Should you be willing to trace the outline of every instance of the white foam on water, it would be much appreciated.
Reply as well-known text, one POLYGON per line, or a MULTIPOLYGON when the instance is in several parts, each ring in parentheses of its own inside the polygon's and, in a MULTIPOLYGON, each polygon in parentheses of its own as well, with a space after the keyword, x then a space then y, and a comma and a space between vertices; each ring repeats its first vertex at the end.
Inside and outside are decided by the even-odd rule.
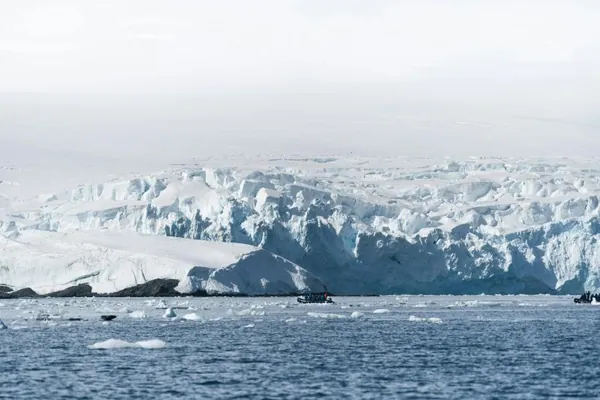
POLYGON ((284 321, 284 322, 289 323, 291 323, 297 321, 297 319, 293 317, 291 318, 289 318, 284 321))
POLYGON ((128 342, 123 340, 115 339, 110 339, 103 342, 98 342, 91 345, 87 348, 94 349, 109 349, 132 348, 157 349, 161 349, 166 347, 166 343, 164 341, 157 339, 153 339, 145 341, 132 342, 128 342))
POLYGON ((351 314, 351 318, 359 318, 363 316, 364 316, 364 314, 360 312, 356 311, 351 314))
POLYGON ((242 327, 243 328, 254 328, 255 326, 255 324, 249 324, 242 327))
POLYGON ((381 314, 387 313, 391 312, 387 309, 377 309, 373 311, 373 314, 381 314))
POLYGON ((307 315, 314 318, 333 319, 344 319, 348 317, 345 315, 340 314, 326 313, 308 312, 307 315))

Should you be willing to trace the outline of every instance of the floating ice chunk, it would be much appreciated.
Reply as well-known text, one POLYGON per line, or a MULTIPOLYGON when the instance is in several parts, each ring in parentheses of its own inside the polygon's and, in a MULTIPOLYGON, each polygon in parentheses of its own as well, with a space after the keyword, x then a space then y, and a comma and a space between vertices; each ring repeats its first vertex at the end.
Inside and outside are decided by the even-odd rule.
POLYGON ((8 328, 1 319, 0 322, 0 330, 4 329, 8 329, 8 328))
POLYGON ((136 344, 140 347, 147 349, 161 349, 166 347, 166 343, 164 341, 157 339, 150 339, 152 340, 143 341, 139 341, 134 344, 136 344))
POLYGON ((163 318, 175 318, 177 316, 175 312, 171 309, 173 308, 167 308, 166 312, 164 313, 163 318))
POLYGON ((88 348, 93 349, 108 349, 131 348, 160 349, 166 347, 166 343, 163 341, 158 339, 154 339, 145 341, 134 342, 134 343, 122 340, 116 339, 110 339, 103 342, 98 342, 92 345, 88 346, 88 348))
POLYGON ((343 319, 348 317, 345 315, 340 314, 326 313, 308 312, 307 315, 314 318, 334 319, 343 319))
POLYGON ((140 310, 138 311, 134 311, 129 314, 130 317, 132 318, 141 319, 146 318, 148 317, 146 313, 144 311, 140 310))
POLYGON ((408 320, 412 322, 422 322, 439 323, 437 324, 442 323, 442 319, 435 317, 428 318, 420 317, 415 316, 411 315, 408 320))
POLYGON ((391 312, 387 309, 377 309, 373 311, 373 314, 381 314, 387 313, 391 312))
POLYGON ((364 314, 360 312, 356 311, 351 314, 351 318, 359 318, 363 316, 364 314))
POLYGON ((167 307, 167 305, 164 300, 161 299, 156 305, 155 308, 158 309, 166 309, 167 307))
POLYGON ((191 321, 202 321, 202 319, 198 314, 194 313, 189 313, 191 314, 187 314, 182 317, 183 319, 191 321))
POLYGON ((291 323, 297 321, 297 319, 293 317, 291 318, 289 318, 284 321, 284 322, 289 323, 291 323))
POLYGON ((250 309, 245 309, 240 311, 236 311, 235 314, 239 316, 250 315, 253 311, 253 310, 249 308, 250 309))
POLYGON ((242 327, 243 328, 251 328, 255 327, 255 324, 249 324, 242 327))

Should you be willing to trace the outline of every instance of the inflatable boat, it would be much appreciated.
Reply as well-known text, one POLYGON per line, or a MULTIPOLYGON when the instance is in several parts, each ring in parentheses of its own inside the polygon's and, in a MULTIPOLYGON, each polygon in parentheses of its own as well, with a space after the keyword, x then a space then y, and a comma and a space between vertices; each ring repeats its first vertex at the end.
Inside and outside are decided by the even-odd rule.
POLYGON ((334 303, 332 298, 326 293, 313 293, 309 294, 306 294, 302 296, 297 298, 297 302, 305 304, 310 303, 334 303))

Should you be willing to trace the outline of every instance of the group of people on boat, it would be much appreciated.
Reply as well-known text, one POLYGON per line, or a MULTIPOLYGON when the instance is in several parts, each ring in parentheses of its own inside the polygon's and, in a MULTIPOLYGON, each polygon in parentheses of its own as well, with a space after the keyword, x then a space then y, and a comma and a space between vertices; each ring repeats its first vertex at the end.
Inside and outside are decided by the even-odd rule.
POLYGON ((323 292, 325 293, 314 293, 306 294, 301 297, 298 298, 298 302, 307 303, 329 303, 333 302, 331 298, 332 297, 329 297, 327 292, 323 292))
POLYGON ((591 294, 588 290, 586 293, 582 294, 579 298, 575 298, 574 301, 576 303, 592 303, 595 299, 595 301, 600 303, 600 294, 591 294))

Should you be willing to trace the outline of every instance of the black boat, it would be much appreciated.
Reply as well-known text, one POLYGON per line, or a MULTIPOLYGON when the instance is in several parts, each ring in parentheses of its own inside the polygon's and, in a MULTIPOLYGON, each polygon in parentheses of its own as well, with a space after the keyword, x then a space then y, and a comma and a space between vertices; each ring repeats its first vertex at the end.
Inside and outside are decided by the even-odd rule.
POLYGON ((595 302, 600 303, 600 294, 592 294, 588 291, 580 296, 579 298, 574 298, 574 302, 578 304, 589 304, 593 302, 595 302))
POLYGON ((297 298, 298 302, 303 304, 312 303, 334 303, 332 298, 325 292, 323 293, 314 293, 306 294, 302 296, 297 298))

